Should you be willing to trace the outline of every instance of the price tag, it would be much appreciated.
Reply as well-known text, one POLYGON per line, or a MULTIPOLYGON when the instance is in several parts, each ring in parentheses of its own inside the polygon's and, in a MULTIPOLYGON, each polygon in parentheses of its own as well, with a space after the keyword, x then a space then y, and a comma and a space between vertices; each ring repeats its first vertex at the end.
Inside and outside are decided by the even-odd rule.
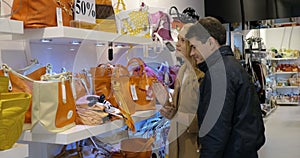
POLYGON ((82 21, 90 23, 95 23, 96 21, 95 0, 75 0, 75 20, 82 21))

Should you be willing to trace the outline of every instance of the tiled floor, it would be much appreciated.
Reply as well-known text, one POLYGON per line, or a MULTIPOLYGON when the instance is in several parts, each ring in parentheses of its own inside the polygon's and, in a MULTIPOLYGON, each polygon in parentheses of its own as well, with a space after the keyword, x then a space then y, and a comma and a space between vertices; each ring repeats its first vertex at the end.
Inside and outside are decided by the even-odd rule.
POLYGON ((300 158, 300 106, 280 106, 265 119, 266 135, 266 142, 259 152, 259 158, 300 158))

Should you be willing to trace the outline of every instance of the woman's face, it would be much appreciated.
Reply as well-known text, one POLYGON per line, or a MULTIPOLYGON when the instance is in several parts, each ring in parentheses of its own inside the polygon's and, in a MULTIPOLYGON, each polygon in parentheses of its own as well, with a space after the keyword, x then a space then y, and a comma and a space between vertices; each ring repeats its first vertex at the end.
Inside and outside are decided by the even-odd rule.
POLYGON ((188 54, 190 53, 186 52, 187 51, 187 47, 189 47, 187 44, 187 42, 184 37, 180 34, 178 36, 178 40, 176 44, 176 51, 180 52, 182 54, 186 57, 190 55, 188 54))

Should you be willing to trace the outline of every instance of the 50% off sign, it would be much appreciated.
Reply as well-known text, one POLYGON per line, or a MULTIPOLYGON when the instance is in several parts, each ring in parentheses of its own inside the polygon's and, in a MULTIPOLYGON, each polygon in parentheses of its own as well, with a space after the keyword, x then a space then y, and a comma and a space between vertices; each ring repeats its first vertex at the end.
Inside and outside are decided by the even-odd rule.
POLYGON ((90 23, 95 23, 96 21, 95 0, 75 0, 75 20, 82 21, 90 23))

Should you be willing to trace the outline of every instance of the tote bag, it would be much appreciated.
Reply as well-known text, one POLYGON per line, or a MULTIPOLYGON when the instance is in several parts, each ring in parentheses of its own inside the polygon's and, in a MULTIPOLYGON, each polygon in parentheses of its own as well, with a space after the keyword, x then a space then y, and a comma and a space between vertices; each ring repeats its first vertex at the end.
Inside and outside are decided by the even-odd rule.
POLYGON ((23 21, 24 23, 24 28, 42 28, 46 27, 57 26, 56 8, 62 8, 62 15, 63 25, 66 26, 70 26, 70 21, 73 20, 73 0, 15 0, 13 1, 12 10, 13 15, 12 13, 11 19, 23 21))
POLYGON ((37 133, 53 132, 55 133, 64 131, 74 126, 75 126, 76 112, 76 108, 75 101, 72 90, 72 78, 67 78, 64 76, 56 80, 50 81, 37 81, 33 80, 26 76, 20 74, 16 72, 7 66, 6 67, 7 71, 9 71, 13 74, 27 81, 32 83, 32 102, 31 125, 31 131, 37 133))

